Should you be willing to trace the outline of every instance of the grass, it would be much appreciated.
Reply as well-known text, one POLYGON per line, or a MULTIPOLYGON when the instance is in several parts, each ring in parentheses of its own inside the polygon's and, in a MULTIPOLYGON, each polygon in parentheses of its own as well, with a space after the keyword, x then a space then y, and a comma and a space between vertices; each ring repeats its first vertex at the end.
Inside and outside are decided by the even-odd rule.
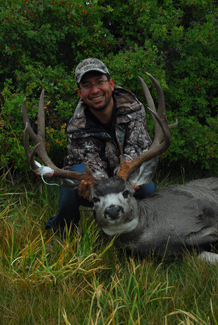
MULTIPOLYGON (((118 248, 102 234, 93 220, 92 209, 81 209, 82 218, 78 228, 72 235, 68 234, 64 240, 60 240, 57 235, 43 229, 47 219, 56 213, 58 206, 59 188, 45 185, 40 181, 34 182, 18 179, 13 187, 4 177, 0 182, 0 324, 41 324, 51 325, 56 324, 80 325, 121 324, 127 325, 138 324, 162 324, 166 325, 193 324, 218 324, 218 265, 212 265, 201 262, 194 256, 188 255, 183 257, 165 261, 152 256, 140 257, 127 255, 125 251, 118 248)), ((167 178, 161 182, 157 181, 159 188, 173 182, 167 178)))

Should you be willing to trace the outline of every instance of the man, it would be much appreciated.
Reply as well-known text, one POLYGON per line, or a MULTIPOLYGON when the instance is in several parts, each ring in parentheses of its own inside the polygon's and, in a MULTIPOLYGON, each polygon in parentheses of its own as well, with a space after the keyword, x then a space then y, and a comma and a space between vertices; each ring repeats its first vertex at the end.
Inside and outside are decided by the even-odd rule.
MULTIPOLYGON (((93 58, 89 58, 82 61, 76 68, 75 74, 78 87, 77 92, 80 98, 78 102, 73 115, 70 119, 67 128, 68 139, 69 143, 68 148, 68 155, 65 160, 66 165, 65 168, 78 172, 85 172, 86 168, 86 162, 89 162, 89 166, 95 178, 102 179, 114 176, 119 169, 119 158, 121 154, 126 163, 139 156, 151 146, 151 140, 148 134, 145 121, 146 117, 145 110, 143 105, 134 94, 120 87, 114 85, 114 80, 110 78, 109 72, 104 63, 97 59, 93 58)), ((78 190, 71 190, 62 186, 59 204, 59 211, 57 216, 50 218, 46 224, 46 229, 61 230, 63 233, 65 226, 72 229, 78 223, 80 218, 79 206, 93 206, 89 199, 90 191, 89 186, 85 181, 81 181, 78 190)), ((151 182, 157 163, 157 159, 155 158, 144 164, 143 173, 146 173, 147 184, 135 188, 135 195, 136 199, 141 199, 151 194, 155 189, 155 184, 151 182)))

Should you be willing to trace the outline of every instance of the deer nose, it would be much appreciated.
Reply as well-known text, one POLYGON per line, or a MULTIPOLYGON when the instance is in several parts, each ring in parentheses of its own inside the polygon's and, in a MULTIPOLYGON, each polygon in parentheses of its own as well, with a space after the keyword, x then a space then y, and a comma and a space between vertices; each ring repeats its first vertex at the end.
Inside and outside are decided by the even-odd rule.
POLYGON ((106 219, 109 219, 107 218, 114 220, 118 218, 119 216, 119 212, 121 211, 121 207, 117 206, 111 206, 106 209, 105 210, 104 214, 106 219))

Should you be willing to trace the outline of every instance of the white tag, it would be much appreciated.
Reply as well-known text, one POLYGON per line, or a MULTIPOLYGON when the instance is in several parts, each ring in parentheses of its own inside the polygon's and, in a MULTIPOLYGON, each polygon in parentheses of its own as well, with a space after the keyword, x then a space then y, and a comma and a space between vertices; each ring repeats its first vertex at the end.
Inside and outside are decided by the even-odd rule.
POLYGON ((33 171, 37 174, 43 176, 52 177, 54 173, 54 170, 49 167, 45 166, 43 166, 39 163, 36 161, 34 161, 35 163, 39 168, 38 168, 34 170, 33 171))
POLYGON ((40 175, 44 183, 48 185, 54 185, 59 186, 59 184, 54 183, 50 184, 45 181, 43 177, 43 176, 52 177, 54 173, 54 170, 47 166, 43 166, 38 162, 34 160, 35 164, 39 167, 38 168, 33 170, 37 175, 40 175))

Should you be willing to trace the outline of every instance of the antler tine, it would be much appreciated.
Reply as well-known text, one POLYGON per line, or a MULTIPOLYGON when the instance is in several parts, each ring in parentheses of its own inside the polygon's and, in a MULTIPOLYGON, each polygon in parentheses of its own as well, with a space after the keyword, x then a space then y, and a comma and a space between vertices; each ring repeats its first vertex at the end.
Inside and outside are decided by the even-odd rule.
POLYGON ((45 145, 45 122, 44 103, 44 88, 41 93, 40 98, 38 110, 38 114, 37 133, 37 141, 36 145, 33 140, 34 145, 35 145, 35 149, 38 155, 45 165, 48 166, 54 170, 58 169, 57 168, 53 163, 48 156, 45 145), (39 144, 37 147, 36 146, 38 144, 39 144))
POLYGON ((36 134, 35 133, 30 125, 29 119, 27 114, 26 105, 26 99, 23 100, 22 111, 23 122, 25 126, 25 128, 23 137, 24 143, 24 147, 26 155, 28 159, 28 161, 32 170, 36 170, 38 167, 35 163, 33 157, 33 153, 35 152, 35 148, 39 145, 39 141, 36 134), (28 137, 28 133, 29 134, 33 142, 34 146, 35 146, 33 151, 31 153, 30 146, 28 137))
POLYGON ((44 88, 41 93, 40 98, 38 112, 38 126, 37 130, 38 132, 38 136, 44 143, 45 139, 45 121, 44 104, 44 88))
MULTIPOLYGON (((139 76, 138 77, 141 83, 143 90, 145 96, 149 107, 154 111, 156 112, 156 110, 154 102, 149 90, 146 84, 143 79, 139 76)), ((152 76, 151 75, 147 73, 145 74, 148 74, 149 78, 150 77, 152 76)), ((153 79, 155 78, 152 77, 153 79)), ((152 79, 151 80, 153 81, 152 79)))
MULTIPOLYGON (((148 73, 146 71, 146 73, 152 81, 157 91, 158 97, 158 110, 157 115, 158 113, 159 118, 163 119, 163 114, 165 114, 165 102, 163 93, 162 89, 160 85, 155 78, 148 73)), ((156 109, 154 103, 149 90, 143 79, 140 77, 139 77, 141 84, 143 88, 146 99, 148 103, 148 107, 151 112, 156 112, 156 109), (152 98, 152 103, 151 104, 151 100, 152 98)), ((162 139, 163 137, 163 133, 161 128, 159 124, 157 123, 155 123, 155 137, 153 141, 153 143, 158 143, 159 139, 162 139)))
POLYGON ((26 121, 26 126, 24 132, 23 141, 24 139, 24 147, 26 155, 28 159, 28 161, 32 170, 36 170, 38 167, 35 163, 33 157, 33 152, 34 154, 36 147, 40 144, 38 144, 35 146, 33 151, 31 153, 30 146, 28 136, 28 124, 26 121))
MULTIPOLYGON (((22 109, 22 113, 24 125, 26 126, 26 134, 25 139, 28 139, 27 133, 29 134, 35 148, 34 152, 35 151, 37 151, 38 155, 45 165, 48 166, 53 169, 57 168, 52 162, 48 156, 47 153, 44 142, 45 140, 45 133, 44 112, 44 89, 41 93, 38 111, 38 116, 37 135, 36 135, 31 126, 29 120, 26 109, 26 99, 24 99, 22 109), (37 150, 36 150, 36 146, 37 146, 37 150)), ((24 141, 25 152, 28 152, 28 159, 32 169, 35 170, 32 168, 35 164, 36 168, 34 169, 38 168, 34 162, 29 160, 30 156, 30 154, 29 141, 24 141)))
POLYGON ((28 124, 26 121, 26 124, 23 136, 24 146, 25 152, 28 159, 29 161, 29 158, 31 155, 30 145, 29 142, 27 128, 28 128, 28 124))
POLYGON ((87 163, 86 168, 86 173, 79 173, 67 170, 60 169, 54 165, 48 156, 45 145, 45 129, 44 108, 44 89, 41 94, 40 99, 38 111, 38 117, 37 136, 35 133, 30 125, 30 124, 26 109, 26 98, 23 102, 22 111, 23 121, 25 126, 24 135, 24 144, 25 152, 32 170, 37 173, 38 166, 34 161, 33 156, 36 150, 38 155, 44 164, 54 170, 54 176, 61 178, 66 178, 78 180, 86 180, 89 184, 93 184, 97 181, 93 175, 87 163), (28 133, 33 142, 34 148, 31 152, 29 142, 28 133))
MULTIPOLYGON (((35 146, 38 142, 37 136, 31 127, 30 124, 26 109, 26 99, 24 99, 23 102, 22 108, 22 112, 23 122, 25 126, 25 128, 29 134, 35 146)), ((26 148, 25 149, 26 151, 26 148)))
MULTIPOLYGON (((152 81, 157 91, 158 97, 158 116, 161 118, 163 118, 163 115, 165 115, 165 100, 163 91, 160 85, 156 79, 153 76, 146 72, 146 73, 152 81)), ((176 119, 175 123, 168 125, 169 130, 170 129, 175 128, 178 124, 178 120, 176 119)), ((145 84, 142 78, 140 77, 139 76, 141 83, 145 84)), ((155 105, 153 111, 155 110, 155 105)), ((147 102, 148 100, 146 96, 147 102)), ((149 107, 153 107, 149 105, 149 107)))
MULTIPOLYGON (((165 113, 165 101, 163 91, 159 83, 158 82, 153 76, 146 72, 146 73, 152 81, 157 91, 158 97, 158 113, 159 117, 160 115, 165 113)), ((141 78, 140 78, 143 83, 144 83, 143 79, 141 78)))
POLYGON ((162 89, 160 85, 154 77, 147 73, 147 74, 152 81, 157 91, 158 97, 158 112, 157 112, 152 98, 149 90, 143 79, 140 76, 139 78, 142 85, 145 96, 149 106, 148 108, 150 111, 155 124, 155 136, 152 144, 148 151, 147 151, 139 157, 135 159, 135 160, 128 164, 124 164, 121 157, 121 167, 118 176, 126 180, 131 171, 133 171, 136 167, 140 166, 143 162, 147 161, 156 156, 166 151, 170 145, 171 141, 171 136, 169 130, 170 128, 174 128, 178 125, 178 121, 171 125, 168 125, 167 120, 165 113, 165 104, 164 95, 162 89), (163 137, 164 137, 164 141, 162 142, 163 137))

